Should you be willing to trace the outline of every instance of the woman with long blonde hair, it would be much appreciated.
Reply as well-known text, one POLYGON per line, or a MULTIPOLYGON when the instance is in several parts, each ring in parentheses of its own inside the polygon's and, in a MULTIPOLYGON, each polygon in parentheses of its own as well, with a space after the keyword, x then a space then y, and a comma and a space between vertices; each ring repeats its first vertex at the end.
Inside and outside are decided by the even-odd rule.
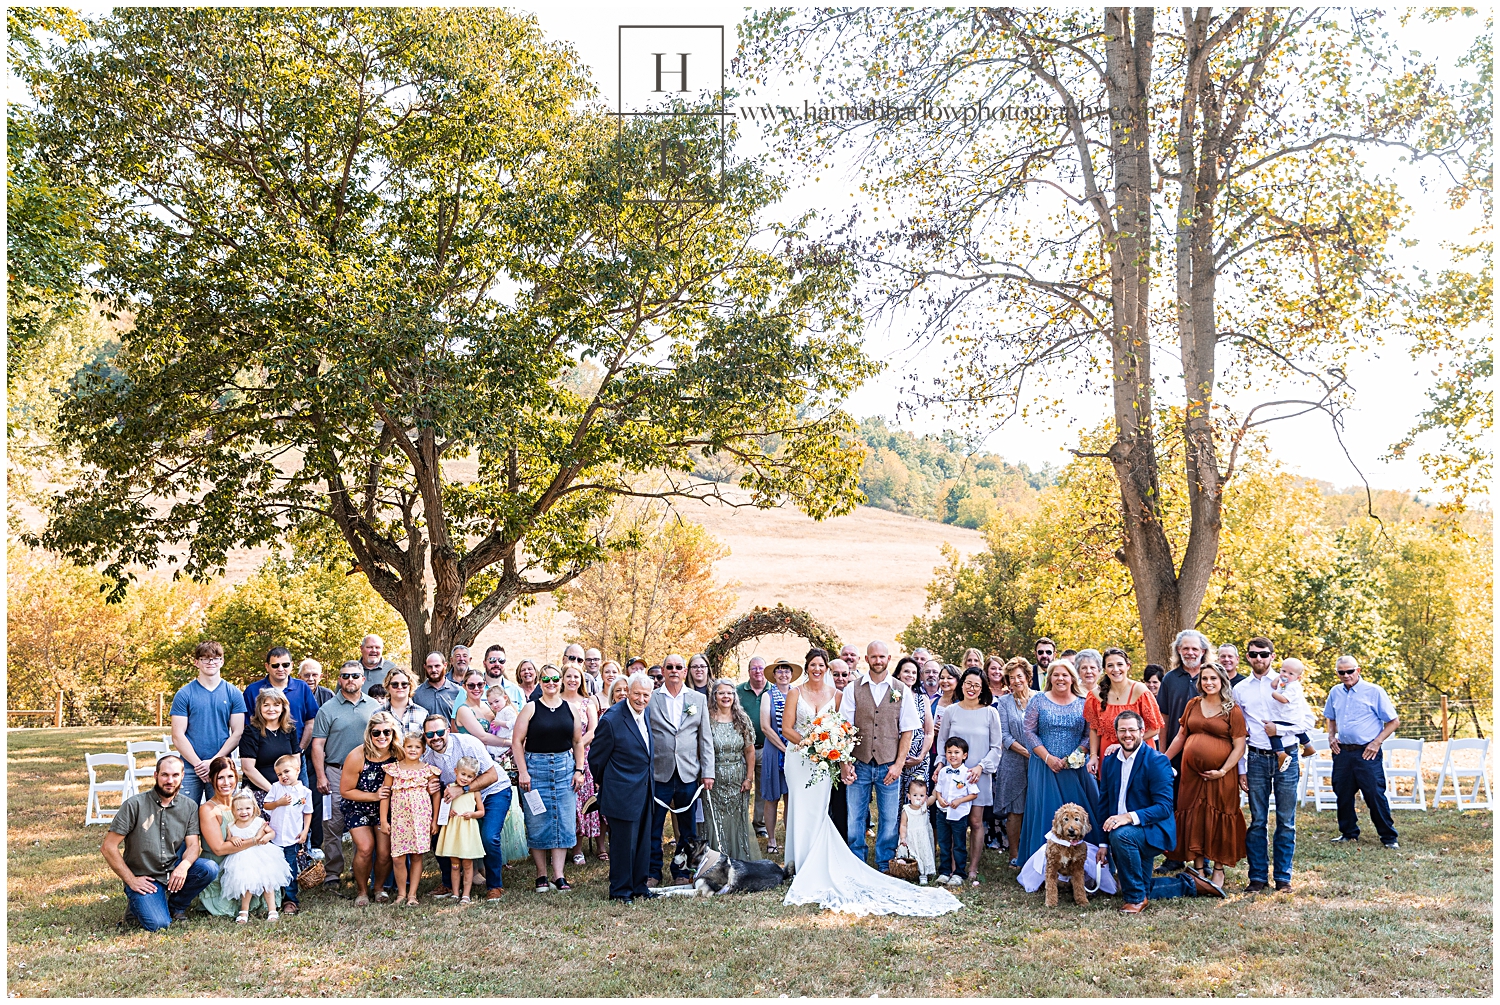
POLYGON ((382 904, 390 899, 383 887, 391 867, 390 836, 379 831, 379 791, 385 780, 385 767, 396 764, 403 735, 399 722, 388 711, 375 711, 366 725, 363 744, 351 751, 345 759, 340 778, 340 790, 345 826, 355 847, 353 867, 357 907, 369 904, 368 882, 373 858, 375 899, 382 904))

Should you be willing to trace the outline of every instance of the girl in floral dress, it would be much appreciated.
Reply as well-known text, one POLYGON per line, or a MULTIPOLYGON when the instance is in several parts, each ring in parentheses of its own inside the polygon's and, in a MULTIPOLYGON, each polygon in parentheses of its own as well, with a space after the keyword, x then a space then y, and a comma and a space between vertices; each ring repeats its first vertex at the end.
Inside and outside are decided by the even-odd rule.
POLYGON ((421 733, 410 733, 405 736, 400 746, 400 760, 385 766, 385 784, 390 787, 390 795, 380 800, 381 831, 389 836, 392 861, 395 873, 397 901, 413 907, 418 903, 418 889, 422 876, 424 855, 431 848, 432 836, 439 832, 437 823, 439 795, 427 792, 428 781, 441 775, 439 768, 421 761, 425 746, 421 733))

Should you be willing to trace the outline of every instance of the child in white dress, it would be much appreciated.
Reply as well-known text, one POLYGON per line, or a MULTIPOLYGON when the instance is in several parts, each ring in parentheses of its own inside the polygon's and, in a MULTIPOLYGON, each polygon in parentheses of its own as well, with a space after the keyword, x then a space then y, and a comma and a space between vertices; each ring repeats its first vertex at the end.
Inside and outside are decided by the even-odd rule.
POLYGON ((905 850, 904 856, 898 850, 898 856, 909 857, 917 861, 919 872, 919 885, 927 885, 928 877, 936 871, 934 840, 929 814, 929 799, 925 780, 920 775, 911 779, 908 785, 908 801, 903 810, 899 825, 899 843, 905 850))
POLYGON ((1306 699, 1301 682, 1306 666, 1297 658, 1288 658, 1282 662, 1279 675, 1272 685, 1272 698, 1277 703, 1272 719, 1278 728, 1278 736, 1270 739, 1277 756, 1278 771, 1285 771, 1296 748, 1291 742, 1292 735, 1303 744, 1303 754, 1308 757, 1313 753, 1307 732, 1315 720, 1306 699))
POLYGON ((255 799, 247 790, 233 796, 231 807, 235 819, 229 830, 231 837, 254 841, 258 843, 226 856, 220 877, 221 891, 226 898, 240 897, 240 909, 235 922, 243 924, 248 922, 251 900, 256 895, 262 895, 267 905, 267 921, 275 921, 279 918, 274 899, 275 893, 287 885, 293 877, 281 849, 272 843, 274 835, 269 823, 262 817, 255 799))

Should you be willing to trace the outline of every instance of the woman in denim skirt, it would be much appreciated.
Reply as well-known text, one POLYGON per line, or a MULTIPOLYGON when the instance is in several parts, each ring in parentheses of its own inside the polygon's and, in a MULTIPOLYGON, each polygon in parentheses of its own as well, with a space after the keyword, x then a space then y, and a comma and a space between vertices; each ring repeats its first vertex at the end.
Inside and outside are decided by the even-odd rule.
POLYGON ((526 704, 515 723, 512 746, 530 850, 537 870, 536 890, 539 894, 554 888, 563 892, 572 889, 564 874, 567 853, 576 843, 577 789, 584 784, 584 722, 560 694, 561 672, 549 665, 542 668, 538 677, 542 695, 526 704), (541 813, 533 812, 534 792, 543 803, 541 813), (549 858, 553 880, 548 881, 549 858))

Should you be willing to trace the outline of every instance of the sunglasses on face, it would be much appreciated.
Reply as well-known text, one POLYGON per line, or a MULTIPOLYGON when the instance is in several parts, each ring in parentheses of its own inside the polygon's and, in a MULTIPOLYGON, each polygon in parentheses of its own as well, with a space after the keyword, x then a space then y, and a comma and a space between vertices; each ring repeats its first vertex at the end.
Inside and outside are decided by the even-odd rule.
POLYGON ((1247 654, 1249 658, 1267 658, 1272 655, 1271 651, 1266 651, 1248 650, 1247 654))
POLYGON ((388 689, 399 688, 409 688, 410 686, 409 682, 399 681, 394 682, 392 681, 387 681, 386 685, 388 689))
POLYGON ((429 739, 436 738, 440 738, 446 735, 447 729, 437 729, 439 730, 424 731, 424 736, 429 739))
POLYGON ((390 729, 375 729, 371 731, 371 737, 389 737, 394 736, 394 731, 390 729))
POLYGON ((556 675, 545 675, 538 678, 539 682, 560 682, 561 677, 556 675))
POLYGON ((475 682, 473 683, 465 683, 465 689, 483 689, 485 685, 483 682, 475 682))
POLYGON ((686 668, 680 664, 663 664, 663 670, 682 670, 686 668))
POLYGON ((1339 669, 1335 671, 1337 676, 1351 676, 1358 672, 1358 667, 1353 669, 1339 669))
POLYGON ((571 662, 583 662, 583 657, 579 656, 566 656, 564 661, 571 662))
POLYGON ((340 673, 339 675, 340 679, 347 679, 349 680, 362 679, 364 674, 355 672, 357 673, 340 673))
POLYGON ((289 669, 293 666, 291 662, 278 662, 276 663, 268 663, 267 666, 274 669, 289 669))

